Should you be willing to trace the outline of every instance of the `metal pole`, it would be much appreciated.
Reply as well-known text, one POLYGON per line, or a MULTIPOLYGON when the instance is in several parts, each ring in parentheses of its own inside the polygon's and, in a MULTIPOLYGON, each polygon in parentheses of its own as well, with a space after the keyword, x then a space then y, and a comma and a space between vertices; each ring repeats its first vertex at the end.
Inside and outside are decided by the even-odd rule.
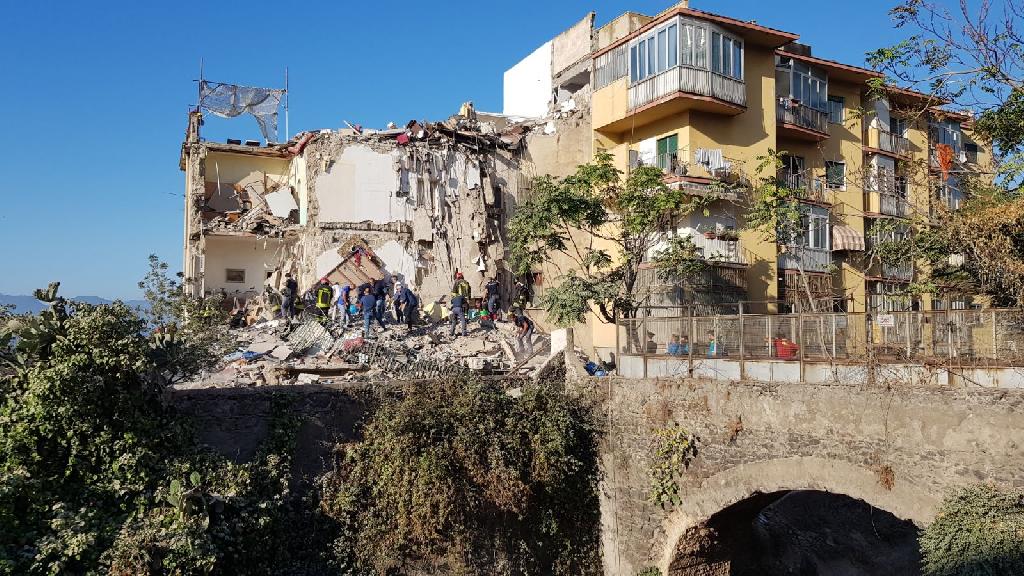
POLYGON ((690 334, 689 338, 690 344, 688 348, 688 373, 692 378, 693 372, 693 353, 697 342, 696 333, 696 319, 691 312, 690 319, 690 334))
MULTIPOLYGON (((289 129, 289 85, 288 68, 286 65, 285 72, 285 103, 284 107, 285 115, 285 138, 284 142, 288 141, 290 132, 289 129)), ((280 134, 278 137, 280 141, 280 134)))
POLYGON ((993 363, 995 362, 998 357, 998 338, 997 325, 996 312, 994 309, 991 311, 992 333, 992 337, 993 341, 992 346, 992 356, 991 356, 993 363))
POLYGON ((201 58, 200 65, 200 70, 198 87, 197 100, 197 105, 196 110, 201 113, 202 101, 202 92, 204 80, 204 60, 205 59, 201 58))
POLYGON ((799 343, 799 365, 800 371, 799 378, 800 382, 805 382, 805 343, 802 334, 803 330, 802 313, 798 313, 796 317, 797 326, 796 327, 797 342, 799 343))
POLYGON ((832 361, 835 362, 837 355, 837 347, 836 343, 837 335, 837 326, 836 328, 837 315, 834 313, 831 317, 832 323, 831 335, 832 345, 832 361))
POLYGON ((909 311, 905 313, 907 318, 906 323, 906 329, 907 333, 906 337, 907 347, 907 357, 908 363, 912 357, 912 341, 911 334, 912 314, 914 313, 909 311))
POLYGON ((745 337, 743 309, 743 304, 741 301, 739 304, 739 356, 740 380, 746 380, 745 359, 745 337))

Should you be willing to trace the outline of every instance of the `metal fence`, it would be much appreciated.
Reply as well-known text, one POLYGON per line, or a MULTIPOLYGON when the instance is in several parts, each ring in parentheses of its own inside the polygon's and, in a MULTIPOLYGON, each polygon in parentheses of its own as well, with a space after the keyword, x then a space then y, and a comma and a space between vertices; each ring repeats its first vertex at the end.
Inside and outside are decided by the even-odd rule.
POLYGON ((617 324, 617 350, 620 355, 653 357, 718 358, 733 360, 774 360, 828 362, 863 362, 871 360, 880 362, 990 367, 1024 367, 1024 309, 993 309, 898 312, 882 314, 858 313, 740 314, 706 316, 688 315, 686 309, 678 308, 675 315, 645 315, 638 318, 620 319, 617 324))

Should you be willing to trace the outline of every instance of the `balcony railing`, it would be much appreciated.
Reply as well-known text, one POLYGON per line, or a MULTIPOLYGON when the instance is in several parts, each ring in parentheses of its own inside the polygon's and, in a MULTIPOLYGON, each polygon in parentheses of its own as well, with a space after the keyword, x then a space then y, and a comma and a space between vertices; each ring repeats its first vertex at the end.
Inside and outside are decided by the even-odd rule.
POLYGON ((698 232, 691 234, 691 240, 698 252, 707 261, 731 263, 734 264, 747 264, 747 260, 744 256, 743 251, 738 240, 727 240, 716 237, 710 238, 698 232))
POLYGON ((910 156, 910 142, 907 138, 885 130, 878 130, 878 145, 879 149, 892 154, 903 156, 910 156))
POLYGON ((791 245, 786 247, 786 251, 779 255, 778 266, 783 269, 800 270, 807 272, 827 272, 832 262, 832 258, 831 251, 826 249, 812 248, 805 246, 795 246, 791 245))
POLYGON ((787 99, 780 99, 777 103, 777 123, 794 125, 814 131, 823 134, 828 134, 828 117, 827 113, 791 101, 787 99))
POLYGON ((706 70, 681 66, 677 66, 640 81, 628 88, 629 109, 635 109, 675 93, 680 92, 714 98, 740 106, 746 106, 746 88, 743 82, 706 70))
POLYGON ((792 190, 797 192, 800 198, 816 202, 826 203, 826 188, 824 180, 819 178, 808 177, 802 174, 783 173, 779 178, 778 185, 792 190))
POLYGON ((886 278, 906 281, 910 281, 913 276, 913 263, 909 262, 904 262, 902 263, 894 264, 882 263, 881 268, 882 276, 886 278))
POLYGON ((880 196, 880 213, 888 216, 907 217, 909 213, 909 205, 906 198, 892 194, 881 193, 880 196))

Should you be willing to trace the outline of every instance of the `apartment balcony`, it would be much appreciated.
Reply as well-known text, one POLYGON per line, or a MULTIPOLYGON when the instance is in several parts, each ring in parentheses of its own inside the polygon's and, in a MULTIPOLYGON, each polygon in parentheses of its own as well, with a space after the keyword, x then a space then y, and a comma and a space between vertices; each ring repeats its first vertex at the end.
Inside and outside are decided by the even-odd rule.
POLYGON ((829 137, 828 130, 828 114, 792 101, 787 98, 777 100, 777 121, 779 136, 808 141, 819 142, 829 137))
POLYGON ((867 197, 866 202, 866 211, 870 213, 898 217, 907 217, 911 210, 907 199, 908 190, 905 178, 882 174, 868 177, 864 184, 867 197))
MULTIPOLYGON (((620 94, 605 99, 613 109, 603 115, 598 109, 594 115, 594 129, 606 133, 620 133, 692 110, 696 110, 728 116, 734 116, 746 111, 746 87, 744 82, 703 69, 677 66, 646 78, 628 87, 623 108, 614 105, 620 94)), ((614 90, 613 85, 603 90, 614 90)))
POLYGON ((720 238, 717 233, 713 236, 700 233, 692 233, 690 238, 703 260, 714 263, 723 263, 739 265, 747 265, 748 261, 738 239, 720 238))
POLYGON ((883 154, 901 159, 908 159, 911 154, 911 145, 909 139, 886 130, 882 130, 877 128, 868 128, 865 139, 865 149, 869 152, 883 154))
POLYGON ((665 173, 665 182, 670 188, 682 191, 690 195, 699 196, 713 196, 725 199, 738 200, 740 191, 750 188, 749 182, 737 175, 729 174, 721 174, 717 177, 712 175, 702 166, 694 166, 687 163, 686 153, 681 151, 658 154, 655 165, 665 173))
POLYGON ((882 263, 881 268, 882 278, 908 282, 913 278, 914 267, 912 262, 901 262, 903 263, 893 264, 882 263))
POLYGON ((796 192, 798 198, 812 202, 824 204, 828 203, 826 196, 826 187, 823 179, 810 177, 800 174, 789 174, 783 173, 779 178, 777 182, 778 186, 787 188, 796 192))
POLYGON ((798 270, 821 273, 828 272, 832 262, 832 255, 830 250, 803 246, 787 245, 785 251, 778 256, 778 267, 781 269, 798 270))

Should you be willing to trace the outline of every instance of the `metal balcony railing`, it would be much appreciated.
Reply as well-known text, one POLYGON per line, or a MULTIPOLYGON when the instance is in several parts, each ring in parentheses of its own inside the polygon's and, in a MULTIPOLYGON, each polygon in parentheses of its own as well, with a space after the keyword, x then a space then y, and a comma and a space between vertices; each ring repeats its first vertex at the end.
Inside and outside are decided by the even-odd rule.
POLYGON ((779 255, 778 264, 779 268, 794 270, 801 270, 805 272, 828 272, 832 262, 832 255, 830 249, 812 248, 805 246, 791 245, 786 247, 786 251, 779 255))
POLYGON ((794 125, 824 134, 828 134, 828 113, 793 102, 786 99, 782 99, 777 102, 777 119, 778 123, 794 125))
POLYGON ((910 142, 907 138, 885 130, 878 130, 878 140, 879 148, 883 151, 902 156, 910 156, 910 142))
POLYGON ((798 192, 800 198, 822 203, 826 202, 825 194, 826 188, 824 180, 819 178, 808 177, 802 174, 783 173, 778 180, 778 185, 798 192))
POLYGON ((737 264, 747 264, 747 260, 744 256, 739 240, 727 239, 720 238, 717 234, 713 239, 700 232, 691 234, 691 240, 704 260, 737 264))

